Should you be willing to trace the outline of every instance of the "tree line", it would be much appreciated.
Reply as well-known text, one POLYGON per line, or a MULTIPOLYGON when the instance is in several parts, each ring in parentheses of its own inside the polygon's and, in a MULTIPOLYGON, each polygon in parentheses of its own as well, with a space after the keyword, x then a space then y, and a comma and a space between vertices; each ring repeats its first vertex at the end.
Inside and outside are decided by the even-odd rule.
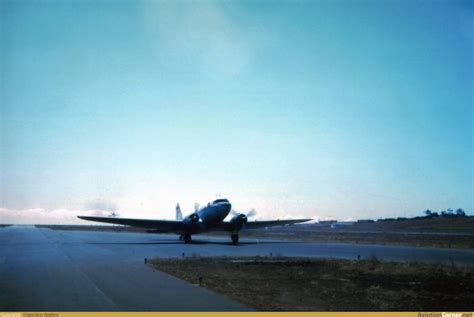
POLYGON ((466 216, 466 215, 465 211, 461 208, 454 210, 450 208, 447 209, 439 212, 433 212, 429 209, 425 210, 424 213, 428 218, 437 217, 441 216, 442 217, 459 217, 466 216))

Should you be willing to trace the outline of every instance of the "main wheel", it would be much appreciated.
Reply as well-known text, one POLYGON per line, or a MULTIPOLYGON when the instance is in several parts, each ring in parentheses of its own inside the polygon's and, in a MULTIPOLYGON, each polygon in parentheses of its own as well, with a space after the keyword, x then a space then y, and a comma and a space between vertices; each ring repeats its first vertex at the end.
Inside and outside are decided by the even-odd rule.
POLYGON ((233 244, 237 244, 239 239, 239 238, 238 234, 231 234, 231 239, 233 244))
POLYGON ((184 242, 186 243, 190 243, 191 241, 191 235, 189 234, 185 234, 184 237, 184 242))

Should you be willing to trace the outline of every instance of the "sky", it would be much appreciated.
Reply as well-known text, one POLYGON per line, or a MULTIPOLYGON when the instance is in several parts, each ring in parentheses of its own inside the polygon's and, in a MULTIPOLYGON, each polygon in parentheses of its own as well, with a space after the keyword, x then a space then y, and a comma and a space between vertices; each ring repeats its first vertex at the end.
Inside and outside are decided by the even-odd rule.
POLYGON ((257 219, 304 217, 339 220, 418 216, 428 208, 435 211, 461 207, 472 215, 473 194, 473 6, 471 1, 92 1, 5 1, 0 2, 1 35, 0 138, 0 223, 81 223, 76 214, 105 214, 114 209, 120 216, 173 219, 176 202, 180 202, 184 214, 192 212, 196 202, 203 204, 218 197, 227 197, 237 211, 257 210, 257 219))

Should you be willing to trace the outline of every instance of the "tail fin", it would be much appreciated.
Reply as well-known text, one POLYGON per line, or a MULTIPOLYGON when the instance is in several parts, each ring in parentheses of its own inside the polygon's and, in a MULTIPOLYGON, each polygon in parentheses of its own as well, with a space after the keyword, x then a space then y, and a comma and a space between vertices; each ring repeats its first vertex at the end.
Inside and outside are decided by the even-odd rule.
POLYGON ((183 220, 183 218, 179 204, 179 202, 176 207, 176 220, 179 221, 183 220))

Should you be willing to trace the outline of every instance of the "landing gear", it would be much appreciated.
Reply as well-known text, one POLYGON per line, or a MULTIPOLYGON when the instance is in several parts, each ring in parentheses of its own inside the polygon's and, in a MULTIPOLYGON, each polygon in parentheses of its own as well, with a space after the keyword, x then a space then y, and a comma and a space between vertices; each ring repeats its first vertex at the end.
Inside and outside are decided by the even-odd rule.
POLYGON ((237 244, 239 239, 239 238, 238 234, 231 234, 231 239, 233 244, 237 244))
POLYGON ((190 243, 192 239, 191 240, 191 235, 189 234, 184 234, 184 241, 186 244, 190 243))

